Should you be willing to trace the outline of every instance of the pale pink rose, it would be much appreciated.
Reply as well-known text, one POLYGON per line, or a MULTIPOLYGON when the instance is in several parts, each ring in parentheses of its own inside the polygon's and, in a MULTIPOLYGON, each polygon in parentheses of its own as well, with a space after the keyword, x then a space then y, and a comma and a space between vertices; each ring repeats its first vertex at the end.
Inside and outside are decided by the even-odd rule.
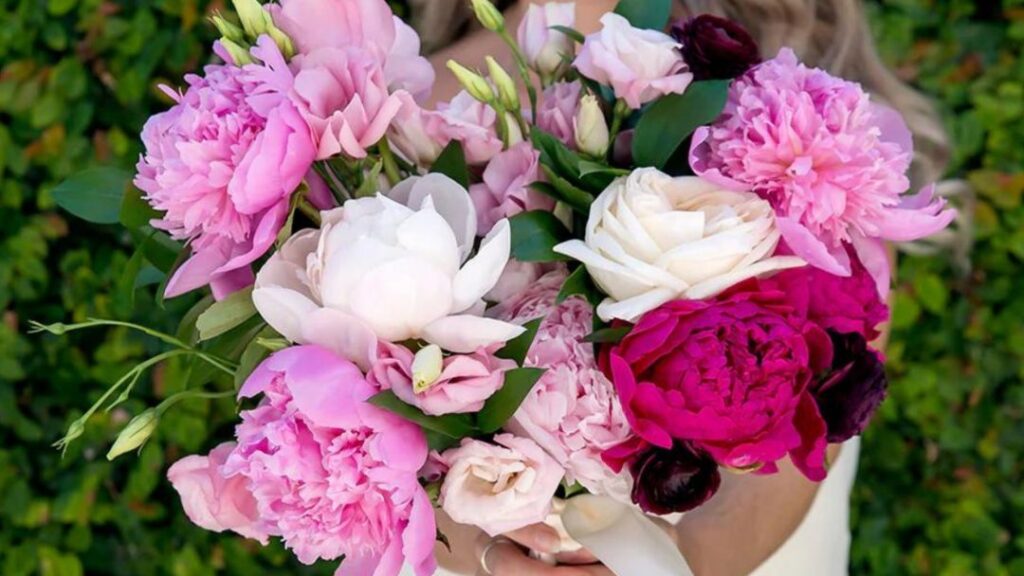
POLYGON ((554 208, 555 201, 550 197, 529 187, 540 179, 539 162, 539 154, 529 142, 522 142, 494 156, 488 164, 483 174, 483 182, 471 186, 469 191, 476 209, 478 221, 478 233, 486 234, 498 221, 529 210, 542 210, 549 211, 554 208))
POLYGON ((659 31, 634 28, 624 17, 614 13, 607 13, 601 19, 603 29, 586 37, 583 47, 573 63, 583 76, 612 87, 617 97, 623 99, 633 109, 639 108, 646 103, 670 93, 683 93, 693 79, 678 49, 679 45, 673 38, 659 31))
POLYGON ((281 0, 276 4, 268 4, 267 8, 271 13, 275 24, 291 38, 300 54, 308 54, 323 48, 358 48, 369 52, 382 68, 386 84, 392 90, 406 90, 419 99, 428 96, 434 81, 434 73, 429 61, 419 55, 420 42, 415 32, 394 15, 385 0, 281 0))
POLYGON ((486 163, 503 149, 503 144, 497 133, 496 121, 497 115, 494 109, 476 100, 463 90, 448 103, 442 103, 437 106, 440 120, 437 130, 437 134, 445 144, 453 140, 459 141, 463 147, 467 162, 474 165, 486 163))
POLYGON ((418 473, 427 461, 428 446, 421 428, 366 401, 378 390, 366 382, 357 366, 317 346, 297 346, 277 352, 257 367, 239 392, 240 399, 263 395, 258 407, 242 412, 236 431, 237 442, 215 472, 249 493, 255 504, 257 534, 279 536, 303 564, 345 557, 337 574, 355 576, 397 576, 404 563, 412 566, 417 576, 433 575, 436 565, 432 551, 437 529, 429 497, 419 483, 418 473))
POLYGON ((530 66, 545 78, 554 75, 563 65, 563 58, 572 56, 575 47, 574 41, 563 33, 552 29, 553 26, 573 27, 575 23, 575 2, 550 2, 542 5, 531 3, 517 31, 518 42, 530 66))
POLYGON ((167 477, 180 496, 185 513, 193 523, 205 529, 217 532, 231 530, 243 536, 267 543, 269 535, 260 525, 256 501, 246 486, 246 480, 241 477, 226 478, 219 470, 236 445, 233 441, 219 445, 206 456, 191 455, 175 462, 168 470, 167 477))
POLYGON ((365 158, 368 149, 382 138, 402 105, 399 95, 389 93, 380 64, 365 51, 357 49, 320 48, 313 52, 296 56, 291 64, 295 74, 292 97, 313 131, 318 143, 317 159, 323 159, 342 153, 353 158, 365 158))
POLYGON ((426 167, 433 163, 443 150, 442 140, 438 135, 437 127, 441 123, 437 112, 423 109, 414 100, 411 96, 405 93, 398 93, 402 106, 392 123, 387 134, 388 140, 398 153, 402 155, 405 159, 417 165, 426 167))
POLYGON ((514 259, 510 259, 494 287, 483 297, 490 302, 501 302, 517 295, 538 279, 548 270, 549 266, 533 262, 522 262, 514 259))
POLYGON ((442 456, 450 467, 440 490, 439 500, 444 511, 457 523, 474 525, 493 536, 544 521, 551 509, 552 499, 563 475, 562 467, 530 439, 517 437, 510 434, 497 434, 493 439, 496 445, 473 439, 464 439, 459 447, 446 451, 442 456))
POLYGON ((138 163, 135 184, 154 208, 164 213, 152 225, 189 244, 193 255, 178 268, 166 286, 165 296, 172 297, 209 284, 219 299, 253 282, 250 265, 271 247, 285 219, 290 197, 313 162, 315 149, 309 129, 296 107, 282 94, 273 92, 266 84, 279 81, 283 60, 270 39, 263 37, 253 55, 267 55, 266 63, 243 68, 227 65, 207 65, 203 76, 189 75, 185 79, 190 87, 182 94, 164 89, 177 102, 172 108, 149 118, 141 134, 146 151, 138 163))
POLYGON ((597 366, 592 345, 583 340, 592 331, 592 307, 580 297, 572 297, 559 304, 554 302, 567 276, 565 268, 561 267, 545 275, 518 295, 502 302, 490 311, 494 316, 510 322, 523 324, 539 317, 543 320, 525 360, 525 366, 543 367, 547 370, 521 405, 507 426, 511 431, 534 440, 565 468, 568 482, 578 482, 593 493, 609 495, 626 503, 630 497, 630 482, 627 474, 616 473, 604 464, 601 453, 631 437, 630 427, 611 383, 597 366))
POLYGON ((582 85, 578 80, 571 82, 558 82, 553 84, 545 89, 537 113, 537 126, 541 129, 557 138, 564 144, 571 148, 575 147, 575 137, 574 122, 579 104, 582 85))
POLYGON ((516 367, 516 362, 495 357, 491 351, 483 349, 467 354, 455 354, 444 358, 440 374, 427 390, 417 393, 413 386, 413 366, 414 354, 406 347, 382 341, 367 377, 371 384, 383 390, 392 390, 403 402, 417 407, 426 414, 438 416, 455 413, 474 413, 482 408, 485 401, 503 386, 505 371, 516 367))

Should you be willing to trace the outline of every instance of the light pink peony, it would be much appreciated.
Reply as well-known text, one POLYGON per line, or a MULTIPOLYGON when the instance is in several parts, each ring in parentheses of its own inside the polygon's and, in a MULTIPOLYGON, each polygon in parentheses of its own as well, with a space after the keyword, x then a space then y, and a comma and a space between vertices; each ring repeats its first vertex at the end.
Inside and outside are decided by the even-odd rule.
POLYGON ((927 236, 947 226, 955 216, 954 210, 944 210, 944 201, 933 199, 933 186, 912 197, 900 197, 911 186, 906 175, 912 158, 912 140, 906 125, 895 111, 873 104, 860 85, 833 77, 822 70, 804 67, 790 49, 783 49, 776 58, 757 66, 733 83, 723 115, 712 126, 700 128, 695 134, 691 150, 691 165, 697 173, 726 187, 754 191, 771 201, 777 213, 777 224, 791 250, 814 266, 841 276, 849 275, 852 267, 845 247, 850 244, 873 277, 881 294, 889 290, 889 268, 883 241, 908 241, 927 236))
POLYGON ((417 393, 413 386, 413 365, 414 355, 408 348, 388 342, 379 342, 377 356, 367 377, 371 384, 383 390, 392 390, 403 402, 417 407, 425 413, 431 415, 478 412, 483 406, 485 401, 503 386, 505 371, 517 367, 514 361, 497 358, 486 348, 470 354, 454 354, 444 359, 440 374, 427 390, 417 393))
POLYGON ((602 29, 588 36, 574 62, 575 66, 583 76, 612 87, 617 98, 623 99, 632 108, 637 109, 646 103, 670 93, 683 93, 693 79, 678 49, 679 44, 669 36, 659 31, 634 28, 624 17, 614 13, 607 13, 601 19, 602 29))
POLYGON ((526 358, 526 365, 548 369, 513 417, 509 427, 516 433, 533 439, 565 468, 569 482, 577 481, 593 493, 609 495, 623 501, 629 502, 630 484, 627 475, 614 473, 602 460, 601 453, 625 441, 631 436, 630 427, 611 383, 597 367, 592 345, 582 340, 592 329, 592 307, 580 297, 571 297, 559 305, 554 302, 566 278, 565 268, 560 268, 546 274, 520 294, 496 306, 491 312, 498 318, 515 323, 524 323, 537 318, 544 318, 526 358))
POLYGON ((434 71, 428 60, 419 55, 420 42, 416 33, 393 14, 387 2, 383 0, 279 0, 278 4, 268 4, 267 8, 271 13, 275 24, 291 38, 300 54, 309 54, 323 48, 357 48, 368 52, 381 66, 387 86, 392 90, 406 90, 419 99, 427 98, 434 82, 434 71))
POLYGON ((438 104, 439 123, 435 133, 446 146, 452 139, 461 142, 468 164, 482 164, 487 162, 503 149, 503 144, 498 135, 496 124, 497 114, 494 109, 476 100, 467 92, 463 90, 449 102, 438 104))
MULTIPOLYGON (((236 429, 237 443, 226 456, 216 451, 211 457, 224 464, 205 468, 214 487, 224 481, 247 511, 251 501, 238 493, 246 490, 255 504, 255 524, 246 528, 257 537, 280 536, 303 564, 346 556, 337 574, 343 576, 397 576, 404 562, 413 566, 417 576, 432 574, 437 567, 432 553, 436 530, 431 501, 418 482, 417 473, 427 460, 426 438, 418 426, 366 402, 375 392, 356 366, 316 346, 297 346, 276 353, 259 366, 242 387, 240 397, 265 396, 256 408, 242 412, 242 421, 236 429)), ((182 474, 199 466, 185 465, 171 475, 185 502, 192 502, 191 518, 213 517, 218 498, 195 497, 194 490, 203 483, 182 474)))
POLYGON ((494 437, 495 444, 473 439, 464 439, 459 447, 448 450, 441 456, 449 468, 441 487, 439 500, 444 511, 457 523, 474 525, 493 536, 544 521, 551 509, 552 499, 563 475, 562 467, 530 439, 517 437, 510 434, 499 434, 494 437))
POLYGON ((537 126, 541 129, 557 138, 564 144, 571 148, 575 147, 575 135, 574 122, 579 104, 582 86, 579 81, 555 83, 545 89, 537 113, 537 126))
MULTIPOLYGON (((136 186, 142 190, 151 206, 165 213, 151 224, 179 240, 188 240, 193 256, 180 266, 167 284, 165 296, 172 297, 209 284, 218 299, 253 282, 250 264, 270 249, 286 216, 290 196, 312 164, 315 151, 311 132, 296 107, 281 94, 267 92, 265 82, 276 74, 266 65, 250 65, 244 69, 228 65, 207 65, 203 76, 187 75, 188 88, 184 95, 165 90, 177 102, 172 108, 148 119, 141 136, 146 149, 137 166, 136 186)), ((260 46, 274 45, 264 36, 260 46)))
POLYGON ((522 142, 494 156, 484 170, 482 183, 472 185, 469 191, 476 209, 478 221, 478 234, 485 234, 500 220, 530 210, 553 210, 555 203, 552 198, 530 188, 532 184, 540 179, 539 162, 539 154, 529 142, 522 142))

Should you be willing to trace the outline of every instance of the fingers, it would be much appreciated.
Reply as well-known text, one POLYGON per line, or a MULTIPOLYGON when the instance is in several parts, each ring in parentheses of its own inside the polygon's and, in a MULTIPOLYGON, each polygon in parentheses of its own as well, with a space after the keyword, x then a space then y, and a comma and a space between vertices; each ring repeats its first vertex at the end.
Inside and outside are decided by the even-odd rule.
POLYGON ((597 559, 589 552, 583 549, 575 550, 563 550, 563 541, 556 530, 547 524, 536 524, 510 532, 504 535, 528 549, 546 555, 553 556, 555 561, 560 564, 589 564, 596 563, 597 559))
POLYGON ((529 557, 525 551, 511 541, 503 540, 493 541, 482 537, 478 542, 478 554, 485 554, 481 562, 481 570, 476 573, 480 576, 519 576, 523 575, 542 576, 614 576, 608 569, 600 565, 574 566, 552 566, 529 557))

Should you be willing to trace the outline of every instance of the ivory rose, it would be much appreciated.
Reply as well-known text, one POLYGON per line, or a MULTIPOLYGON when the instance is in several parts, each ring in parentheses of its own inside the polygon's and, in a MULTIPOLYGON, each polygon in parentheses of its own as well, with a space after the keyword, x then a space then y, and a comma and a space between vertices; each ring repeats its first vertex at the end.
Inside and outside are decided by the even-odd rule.
POLYGON ((440 506, 455 522, 477 526, 492 536, 544 521, 550 510, 552 499, 563 475, 562 467, 532 440, 507 434, 497 434, 493 444, 473 439, 465 439, 459 447, 448 450, 441 456, 450 467, 440 490, 440 506))
POLYGON ((252 300, 264 319, 286 338, 297 343, 320 343, 367 369, 378 339, 396 342, 418 337, 452 352, 469 352, 519 336, 523 328, 481 316, 484 296, 497 282, 510 255, 510 229, 507 221, 500 221, 482 242, 476 255, 469 259, 476 236, 476 214, 467 190, 443 175, 434 174, 401 182, 388 194, 348 201, 342 208, 323 213, 322 229, 298 232, 273 256, 258 274, 252 300))
POLYGON ((792 256, 773 256, 781 234, 776 228, 771 204, 752 193, 728 191, 697 177, 671 177, 652 168, 638 170, 612 183, 593 203, 585 232, 585 241, 571 240, 555 246, 555 251, 583 262, 597 284, 609 295, 596 309, 603 320, 619 319, 630 321, 668 301, 680 298, 699 299, 712 296, 744 280, 774 271, 803 265, 803 260, 792 256))

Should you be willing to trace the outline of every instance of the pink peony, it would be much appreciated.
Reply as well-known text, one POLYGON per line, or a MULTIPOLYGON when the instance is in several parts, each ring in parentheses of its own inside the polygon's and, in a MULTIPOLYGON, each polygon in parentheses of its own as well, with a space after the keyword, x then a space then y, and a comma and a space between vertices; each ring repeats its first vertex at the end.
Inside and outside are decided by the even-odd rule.
POLYGON ((508 218, 525 211, 534 210, 551 211, 556 203, 552 198, 530 188, 532 184, 540 179, 539 162, 539 154, 529 142, 522 142, 494 156, 490 161, 483 173, 483 183, 471 185, 469 191, 476 209, 478 221, 478 234, 484 235, 501 219, 508 218))
POLYGON ((275 24, 291 38, 300 54, 309 54, 323 48, 357 48, 370 54, 381 66, 387 87, 392 90, 406 90, 421 100, 428 96, 434 81, 434 72, 429 62, 419 54, 420 42, 415 32, 393 14, 387 2, 383 0, 279 0, 278 4, 267 4, 275 24))
POLYGON ((414 354, 406 347, 386 342, 379 342, 378 352, 368 376, 368 381, 379 389, 392 390, 403 402, 417 407, 425 413, 436 416, 455 413, 474 413, 482 408, 486 400, 502 387, 504 380, 504 372, 517 366, 514 361, 497 358, 488 349, 481 349, 471 354, 455 354, 444 359, 440 374, 427 390, 415 393, 413 383, 413 364, 414 354))
MULTIPOLYGON (((235 494, 246 490, 252 498, 233 496, 244 508, 254 501, 256 522, 247 530, 256 535, 280 536, 303 564, 346 556, 337 574, 344 576, 397 576, 404 562, 412 565, 418 576, 430 575, 437 567, 432 553, 436 530, 431 501, 417 480, 417 472, 426 462, 428 449, 422 429, 365 401, 376 392, 355 365, 316 346, 296 346, 276 353, 259 366, 240 389, 241 399, 264 394, 258 407, 242 412, 242 421, 236 429, 237 445, 226 455, 214 453, 224 464, 206 468, 214 486, 226 482, 235 494)), ((201 482, 184 483, 175 475, 184 502, 194 502, 190 518, 211 516, 216 499, 198 498, 192 493, 201 482)))
POLYGON ((944 202, 932 198, 933 186, 915 196, 900 198, 910 185, 906 174, 912 158, 912 140, 906 125, 895 111, 873 104, 860 85, 839 79, 819 69, 810 69, 799 63, 791 50, 783 49, 775 59, 763 63, 733 82, 723 114, 713 126, 700 128, 695 134, 691 150, 691 165, 697 173, 727 187, 754 191, 771 201, 778 215, 777 224, 792 251, 812 265, 837 275, 850 275, 851 265, 845 246, 852 245, 884 295, 889 290, 889 269, 882 241, 908 241, 927 236, 949 225, 956 212, 943 209, 944 202))
POLYGON ((608 369, 634 432, 649 442, 666 450, 678 439, 712 455, 721 465, 770 473, 777 470, 776 462, 787 455, 808 478, 818 481, 825 477, 826 427, 809 389, 813 377, 831 366, 833 348, 824 329, 806 319, 788 302, 786 294, 752 279, 710 300, 674 300, 644 315, 623 340, 608 350, 608 369))
POLYGON ((487 162, 503 149, 503 144, 498 135, 496 125, 497 115, 494 109, 476 100, 463 90, 448 103, 438 104, 438 116, 439 120, 434 132, 445 145, 452 140, 458 141, 462 144, 468 164, 482 164, 487 162))
POLYGON ((537 126, 541 129, 557 138, 564 144, 570 147, 575 147, 575 137, 574 122, 579 104, 582 86, 579 81, 555 83, 545 89, 537 113, 537 126))
POLYGON ((560 304, 554 302, 567 274, 563 267, 545 275, 521 293, 495 307, 491 313, 503 320, 521 324, 539 318, 544 318, 529 351, 524 364, 548 369, 513 416, 510 427, 516 433, 533 439, 565 468, 570 482, 577 481, 593 493, 607 494, 629 502, 629 482, 627 476, 613 472, 602 460, 602 452, 630 438, 630 428, 611 383, 597 367, 592 345, 582 340, 592 330, 592 307, 580 297, 570 298, 560 304))
POLYGON ((167 284, 165 296, 172 297, 209 284, 218 299, 254 282, 250 264, 270 249, 285 219, 290 196, 312 164, 315 150, 310 131, 298 110, 282 95, 265 94, 264 81, 274 73, 263 65, 250 65, 244 69, 228 65, 207 65, 203 76, 189 75, 185 79, 189 86, 184 95, 165 90, 177 102, 172 108, 148 119, 141 136, 146 150, 137 165, 136 186, 142 190, 151 206, 165 213, 151 224, 169 233, 175 239, 188 241, 193 255, 179 267, 167 284))
POLYGON ((678 49, 680 45, 669 36, 659 31, 634 28, 624 17, 614 13, 607 13, 601 18, 602 28, 599 32, 588 35, 574 63, 580 74, 597 82, 611 86, 617 98, 623 99, 631 108, 636 109, 646 103, 670 93, 683 93, 693 79, 678 49))

